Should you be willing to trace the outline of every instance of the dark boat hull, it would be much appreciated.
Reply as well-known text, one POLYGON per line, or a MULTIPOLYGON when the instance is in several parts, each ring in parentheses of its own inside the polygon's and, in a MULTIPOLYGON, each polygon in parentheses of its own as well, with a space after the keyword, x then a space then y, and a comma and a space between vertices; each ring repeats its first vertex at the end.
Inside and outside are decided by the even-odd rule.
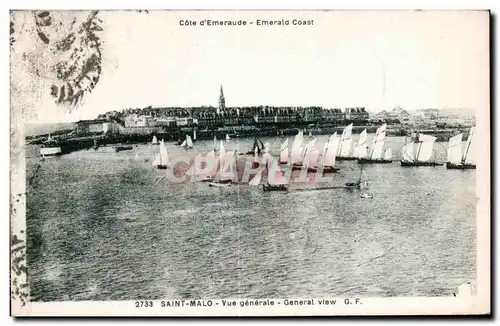
POLYGON ((168 166, 166 165, 157 165, 157 167, 156 165, 157 169, 168 169, 168 166))
MULTIPOLYGON (((301 165, 293 165, 292 168, 292 170, 296 171, 297 170, 302 170, 303 168, 303 166, 301 165)), ((307 172, 317 172, 319 168, 317 167, 308 167, 307 170, 307 172)))
POLYGON ((263 187, 263 191, 288 191, 288 185, 274 185, 264 184, 263 187))
POLYGON ((337 156, 336 159, 338 161, 353 161, 359 159, 356 157, 343 157, 337 156))
POLYGON ((123 146, 119 147, 115 147, 115 152, 125 151, 128 150, 132 150, 133 148, 133 146, 123 146))
POLYGON ((375 159, 359 158, 358 161, 358 163, 363 164, 385 164, 392 163, 392 160, 379 159, 375 159))
POLYGON ((476 165, 470 164, 454 164, 447 162, 446 164, 446 168, 449 169, 458 169, 462 170, 469 169, 476 169, 476 165))
POLYGON ((339 168, 335 167, 328 166, 324 166, 323 168, 323 172, 326 173, 334 173, 340 170, 339 168))
POLYGON ((441 166, 442 164, 435 162, 407 162, 401 161, 401 166, 408 167, 425 166, 429 166, 433 167, 437 166, 441 166))

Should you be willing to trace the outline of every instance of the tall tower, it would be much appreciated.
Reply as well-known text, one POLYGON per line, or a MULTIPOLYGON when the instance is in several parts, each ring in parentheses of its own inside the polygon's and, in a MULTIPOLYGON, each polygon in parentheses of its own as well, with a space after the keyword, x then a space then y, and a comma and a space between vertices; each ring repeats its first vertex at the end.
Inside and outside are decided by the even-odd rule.
POLYGON ((223 90, 222 83, 220 87, 219 105, 217 110, 217 114, 218 114, 223 110, 225 109, 225 100, 223 90))

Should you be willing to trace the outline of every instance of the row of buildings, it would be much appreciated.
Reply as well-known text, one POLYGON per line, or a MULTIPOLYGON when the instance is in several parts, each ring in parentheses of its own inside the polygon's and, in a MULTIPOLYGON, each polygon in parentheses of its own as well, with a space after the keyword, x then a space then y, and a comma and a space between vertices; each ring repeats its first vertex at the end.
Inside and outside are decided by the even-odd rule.
POLYGON ((103 132, 112 131, 111 123, 116 124, 121 128, 121 132, 135 132, 129 130, 162 130, 166 132, 182 128, 196 128, 200 130, 214 130, 222 128, 303 128, 307 126, 326 127, 345 125, 352 123, 356 126, 374 125, 383 122, 390 124, 405 125, 432 124, 439 121, 439 109, 423 109, 411 114, 400 107, 370 115, 364 107, 338 108, 325 108, 317 106, 303 107, 250 106, 246 107, 226 107, 224 93, 221 85, 217 107, 210 106, 194 107, 161 107, 131 108, 120 111, 112 111, 99 115, 97 120, 84 121, 79 124, 88 132, 92 132, 89 126, 94 125, 103 132))

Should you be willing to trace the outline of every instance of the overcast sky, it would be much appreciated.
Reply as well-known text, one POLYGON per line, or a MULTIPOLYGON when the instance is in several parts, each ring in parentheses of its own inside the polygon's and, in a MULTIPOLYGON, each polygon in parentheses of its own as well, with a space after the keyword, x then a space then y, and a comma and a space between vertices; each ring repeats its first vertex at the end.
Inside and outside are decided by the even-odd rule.
POLYGON ((487 109, 489 105, 488 73, 488 14, 484 12, 257 12, 155 12, 145 13, 111 11, 98 13, 103 21, 103 68, 101 80, 82 106, 69 115, 61 108, 57 108, 47 91, 41 91, 40 100, 31 102, 39 113, 39 121, 76 120, 96 117, 99 113, 131 107, 160 106, 186 106, 217 105, 220 84, 223 84, 227 106, 278 105, 338 107, 365 106, 370 112, 391 109, 397 105, 409 110, 427 107, 465 107, 477 109, 487 109), (267 26, 223 27, 179 26, 179 20, 226 19, 251 21, 295 18, 315 21, 313 26, 267 26))

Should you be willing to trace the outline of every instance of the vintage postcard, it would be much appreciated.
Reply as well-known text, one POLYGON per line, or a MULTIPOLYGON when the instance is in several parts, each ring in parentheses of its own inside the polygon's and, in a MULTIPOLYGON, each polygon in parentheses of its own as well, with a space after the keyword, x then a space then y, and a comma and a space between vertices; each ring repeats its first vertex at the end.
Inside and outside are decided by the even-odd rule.
POLYGON ((488 314, 490 310, 490 52, 489 11, 203 11, 121 10, 109 11, 15 10, 10 12, 11 212, 11 314, 15 316, 229 316, 434 315, 488 314))

